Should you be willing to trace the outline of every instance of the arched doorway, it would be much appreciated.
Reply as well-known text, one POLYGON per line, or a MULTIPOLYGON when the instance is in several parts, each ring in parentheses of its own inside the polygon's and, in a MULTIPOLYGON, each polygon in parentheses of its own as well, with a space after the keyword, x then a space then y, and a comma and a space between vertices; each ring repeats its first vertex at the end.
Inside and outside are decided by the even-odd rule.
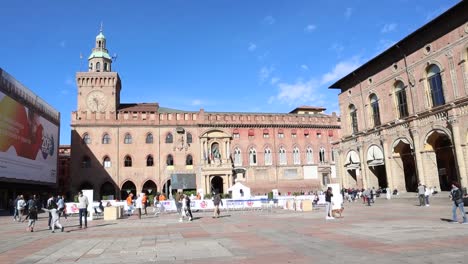
POLYGON ((435 153, 435 159, 437 163, 437 171, 439 179, 440 187, 441 191, 450 191, 452 182, 457 181, 458 183, 458 175, 455 162, 455 157, 453 152, 453 148, 451 140, 446 134, 441 131, 435 131, 429 135, 427 139, 426 149, 430 150, 429 145, 435 153))
POLYGON ((127 181, 122 185, 121 192, 121 199, 126 199, 127 196, 131 193, 133 193, 135 195, 137 194, 136 189, 136 188, 135 184, 131 181, 127 181))
POLYGON ((142 189, 142 192, 146 193, 148 195, 154 195, 156 192, 157 191, 157 187, 154 181, 150 180, 149 180, 145 182, 142 189))
POLYGON ((211 180, 211 192, 222 193, 224 193, 223 186, 223 178, 219 176, 214 176, 211 180))
POLYGON ((83 182, 80 186, 79 191, 86 190, 92 190, 94 189, 92 184, 91 183, 86 181, 87 182, 83 182))
MULTIPOLYGON (((399 159, 393 159, 397 162, 401 164, 401 166, 396 166, 400 168, 402 167, 402 171, 404 176, 405 187, 404 189, 408 192, 416 192, 419 180, 418 179, 417 170, 414 153, 411 145, 408 140, 404 139, 400 139, 394 143, 393 151, 395 154, 399 154, 399 159)), ((397 185, 393 187, 398 187, 397 185)))
POLYGON ((368 187, 376 188, 379 187, 384 188, 388 187, 387 174, 386 176, 385 162, 384 155, 381 147, 376 145, 371 145, 367 152, 367 164, 370 172, 368 181, 368 187))
POLYGON ((116 198, 116 192, 115 188, 113 184, 109 182, 105 182, 105 183, 101 185, 100 192, 100 198, 104 200, 112 200, 116 198))

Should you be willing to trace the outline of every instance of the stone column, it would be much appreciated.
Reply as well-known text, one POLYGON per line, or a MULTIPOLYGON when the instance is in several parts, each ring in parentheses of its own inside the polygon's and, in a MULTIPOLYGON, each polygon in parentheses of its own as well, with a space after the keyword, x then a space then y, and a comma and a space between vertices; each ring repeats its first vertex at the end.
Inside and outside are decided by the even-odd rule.
POLYGON ((384 157, 385 167, 386 174, 388 187, 392 190, 393 190, 394 186, 394 184, 392 172, 393 161, 391 153, 389 152, 389 148, 387 144, 388 142, 386 139, 382 140, 382 145, 384 153, 384 157))
POLYGON ((416 164, 417 170, 418 180, 424 184, 425 184, 426 180, 426 178, 424 172, 424 166, 421 152, 422 150, 420 144, 420 140, 418 130, 413 128, 414 129, 411 129, 413 139, 415 156, 416 156, 416 164))
POLYGON ((464 160, 461 138, 460 140, 460 135, 459 120, 455 118, 452 119, 448 121, 450 122, 452 128, 453 142, 453 143, 455 150, 456 159, 458 167, 458 171, 460 179, 460 182, 463 187, 468 187, 468 179, 464 160))
POLYGON ((365 160, 364 149, 362 145, 358 148, 360 160, 360 173, 362 180, 362 187, 366 189, 368 188, 367 169, 366 158, 365 160))

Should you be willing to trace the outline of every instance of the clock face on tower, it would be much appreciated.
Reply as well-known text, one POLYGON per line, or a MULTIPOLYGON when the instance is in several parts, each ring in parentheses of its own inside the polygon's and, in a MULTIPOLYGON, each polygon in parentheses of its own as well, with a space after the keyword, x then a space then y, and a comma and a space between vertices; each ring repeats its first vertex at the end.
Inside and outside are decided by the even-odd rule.
POLYGON ((92 111, 98 112, 103 111, 105 110, 107 105, 106 98, 103 92, 99 91, 92 91, 87 95, 87 99, 86 100, 88 108, 92 111))

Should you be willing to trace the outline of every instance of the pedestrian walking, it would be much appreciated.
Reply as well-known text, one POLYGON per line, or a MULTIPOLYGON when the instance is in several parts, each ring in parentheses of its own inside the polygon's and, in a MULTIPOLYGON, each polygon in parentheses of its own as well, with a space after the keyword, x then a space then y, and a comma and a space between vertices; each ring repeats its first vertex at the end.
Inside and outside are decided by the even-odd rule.
POLYGON ((147 193, 143 193, 142 200, 142 208, 144 212, 144 215, 147 215, 147 208, 148 202, 148 198, 146 194, 147 193))
POLYGON ((224 204, 223 203, 220 194, 217 192, 215 192, 213 197, 214 209, 214 214, 213 218, 219 218, 220 214, 220 211, 219 206, 224 204))
POLYGON ((452 187, 450 195, 452 202, 453 200, 452 211, 452 223, 459 223, 457 217, 457 212, 456 214, 457 208, 458 208, 463 218, 463 220, 462 224, 468 224, 466 216, 464 209, 464 204, 462 191, 460 190, 460 186, 457 182, 453 182, 455 183, 452 183, 452 187))
POLYGON ((424 206, 425 204, 425 188, 426 190, 425 186, 420 183, 418 185, 418 192, 419 204, 420 202, 419 206, 424 206))
POLYGON ((38 219, 38 216, 39 202, 37 199, 36 195, 33 195, 31 199, 29 200, 27 204, 28 208, 28 214, 29 220, 28 227, 28 231, 33 232, 34 232, 35 223, 38 219))
MULTIPOLYGON (((53 204, 51 203, 56 201, 54 201, 54 197, 51 193, 46 203, 46 207, 47 209, 53 204)), ((49 211, 48 214, 48 227, 50 231, 52 229, 51 225, 52 221, 52 215, 49 211)))
POLYGON ((58 197, 57 205, 58 207, 59 217, 61 217, 63 215, 66 220, 67 218, 65 211, 65 206, 66 208, 64 197, 63 195, 59 196, 58 197))
POLYGON ((335 219, 332 215, 331 213, 332 209, 332 199, 333 195, 332 191, 332 187, 328 187, 326 192, 325 192, 326 210, 326 220, 335 219))
POLYGON ((188 195, 184 195, 184 203, 185 215, 188 216, 188 221, 192 221, 193 217, 191 210, 191 200, 188 195))
POLYGON ((425 187, 425 206, 428 206, 426 207, 430 206, 429 199, 429 198, 432 193, 431 189, 426 187, 427 186, 423 186, 425 187))
POLYGON ((179 216, 179 222, 182 222, 183 220, 182 210, 183 202, 183 194, 179 191, 178 191, 175 196, 175 201, 177 212, 179 216))
POLYGON ((142 209, 142 194, 138 194, 138 196, 135 202, 136 206, 136 209, 138 214, 138 218, 141 219, 142 209))
POLYGON ((78 202, 79 216, 79 227, 82 228, 82 220, 84 216, 84 228, 87 228, 87 214, 88 216, 87 208, 89 204, 88 198, 87 197, 83 195, 82 191, 81 191, 77 194, 79 195, 78 199, 79 203, 78 202))
POLYGON ((127 209, 127 215, 130 216, 133 214, 133 208, 134 210, 133 203, 133 193, 129 193, 126 199, 127 209))
POLYGON ((61 225, 60 220, 58 209, 57 205, 55 201, 52 201, 50 205, 47 209, 43 209, 48 212, 52 215, 52 224, 51 222, 52 233, 55 233, 55 227, 61 228, 60 229, 62 233, 64 231, 64 227, 61 225))
POLYGON ((21 222, 22 222, 22 217, 24 214, 25 209, 26 205, 26 203, 24 199, 23 195, 20 195, 19 200, 17 202, 18 217, 19 217, 18 221, 21 222))
POLYGON ((12 204, 13 210, 13 220, 16 221, 17 221, 18 215, 18 207, 17 209, 18 200, 20 199, 20 195, 16 195, 18 196, 16 197, 12 204))

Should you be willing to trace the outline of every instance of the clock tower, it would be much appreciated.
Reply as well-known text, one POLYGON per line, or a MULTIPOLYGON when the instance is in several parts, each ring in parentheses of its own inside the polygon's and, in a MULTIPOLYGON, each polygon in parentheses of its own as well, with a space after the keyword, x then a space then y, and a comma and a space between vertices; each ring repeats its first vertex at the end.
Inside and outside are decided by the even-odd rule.
POLYGON ((112 67, 112 59, 109 55, 106 45, 106 39, 101 29, 95 40, 95 46, 92 50, 91 54, 88 58, 88 72, 77 72, 76 79, 78 90, 78 96, 77 100, 78 104, 77 108, 78 112, 84 112, 88 111, 93 112, 111 112, 115 113, 119 106, 120 100, 121 82, 118 73, 111 71, 112 67))

